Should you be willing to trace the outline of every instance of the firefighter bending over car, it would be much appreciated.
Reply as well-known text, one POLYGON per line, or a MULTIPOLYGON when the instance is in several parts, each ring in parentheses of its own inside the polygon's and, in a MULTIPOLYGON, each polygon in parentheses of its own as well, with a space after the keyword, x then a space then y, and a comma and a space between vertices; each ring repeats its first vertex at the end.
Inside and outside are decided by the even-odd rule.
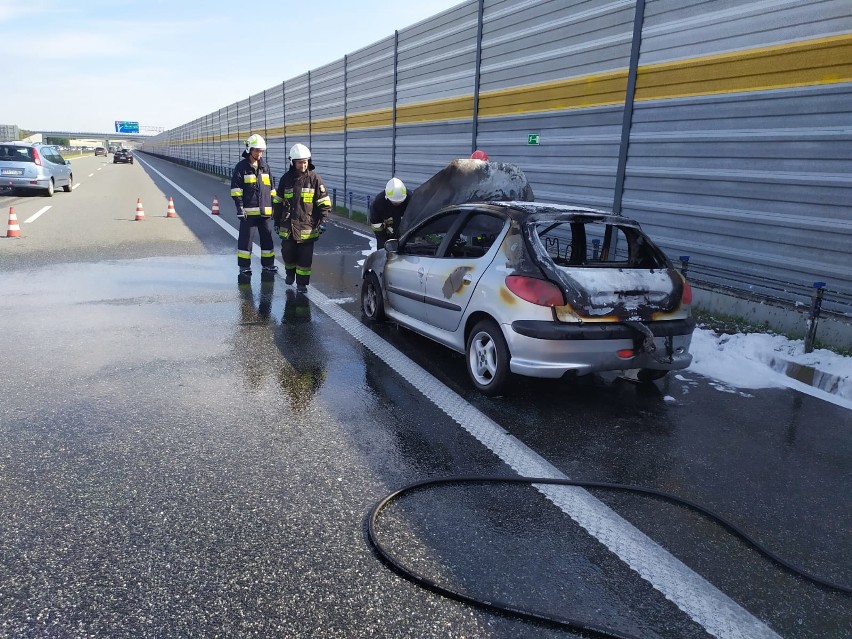
POLYGON ((314 244, 318 238, 325 230, 325 224, 332 206, 332 202, 321 177, 314 170, 310 150, 303 144, 297 143, 290 150, 289 157, 291 164, 289 170, 282 177, 278 185, 277 194, 273 199, 273 221, 276 233, 282 238, 281 252, 285 268, 285 283, 290 286, 295 282, 298 292, 306 293, 310 281, 314 244))
POLYGON ((236 207, 239 220, 239 228, 237 258, 241 277, 251 277, 252 234, 255 228, 258 232, 261 249, 261 263, 264 274, 273 274, 278 270, 274 264, 275 254, 274 244, 269 222, 273 212, 273 199, 276 193, 269 167, 262 156, 266 148, 265 140, 259 134, 253 134, 245 142, 246 149, 233 171, 231 183, 231 194, 236 207))
POLYGON ((385 189, 376 196, 370 206, 369 221, 377 241, 377 249, 382 249, 388 239, 397 239, 399 235, 400 222, 410 200, 410 196, 407 192, 405 185, 400 179, 393 177, 387 183, 385 189))

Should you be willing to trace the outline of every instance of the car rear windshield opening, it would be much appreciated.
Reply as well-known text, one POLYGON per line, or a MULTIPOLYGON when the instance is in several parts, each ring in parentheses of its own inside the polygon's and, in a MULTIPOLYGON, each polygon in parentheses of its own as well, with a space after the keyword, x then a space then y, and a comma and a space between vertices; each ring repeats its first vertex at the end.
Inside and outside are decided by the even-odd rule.
POLYGON ((547 255, 557 266, 566 267, 620 268, 643 268, 652 269, 665 267, 664 259, 641 231, 633 227, 621 226, 599 222, 573 221, 575 222, 543 222, 536 225, 536 233, 547 255))
POLYGON ((34 159, 31 147, 25 147, 10 145, 0 145, 0 160, 22 162, 33 162, 34 159))

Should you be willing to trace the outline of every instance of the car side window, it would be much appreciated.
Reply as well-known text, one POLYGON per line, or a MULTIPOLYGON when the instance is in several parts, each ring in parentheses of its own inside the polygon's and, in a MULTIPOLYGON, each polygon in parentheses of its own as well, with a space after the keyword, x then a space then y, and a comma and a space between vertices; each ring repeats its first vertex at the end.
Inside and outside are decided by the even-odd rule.
POLYGON ((49 161, 54 164, 58 164, 62 163, 60 157, 59 159, 58 154, 53 147, 42 147, 42 155, 49 161))
POLYGON ((432 256, 436 255, 449 230, 458 218, 458 212, 453 212, 441 216, 428 222, 411 233, 406 239, 404 246, 400 247, 400 252, 411 255, 432 256))
POLYGON ((504 226, 504 219, 496 215, 483 213, 474 213, 459 230, 447 248, 446 257, 453 258, 479 258, 486 254, 498 237, 504 226))

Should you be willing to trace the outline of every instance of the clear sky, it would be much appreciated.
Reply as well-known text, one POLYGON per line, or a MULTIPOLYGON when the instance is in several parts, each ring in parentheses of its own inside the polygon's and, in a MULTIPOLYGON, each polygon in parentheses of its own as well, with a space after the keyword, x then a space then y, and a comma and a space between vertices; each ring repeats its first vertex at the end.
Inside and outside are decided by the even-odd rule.
POLYGON ((349 54, 463 2, 459 0, 317 0, 297 2, 290 0, 0 0, 0 124, 17 125, 24 129, 40 129, 113 132, 115 120, 137 121, 141 127, 173 128, 349 54))

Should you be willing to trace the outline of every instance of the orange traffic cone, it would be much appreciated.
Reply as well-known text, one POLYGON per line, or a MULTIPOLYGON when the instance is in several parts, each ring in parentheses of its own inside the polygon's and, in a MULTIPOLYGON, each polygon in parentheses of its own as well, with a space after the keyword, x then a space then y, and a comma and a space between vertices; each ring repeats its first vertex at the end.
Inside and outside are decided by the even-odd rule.
POLYGON ((216 196, 214 196, 213 205, 212 204, 211 214, 214 215, 220 215, 220 212, 218 200, 216 196))
POLYGON ((22 236, 19 224, 18 223, 17 217, 13 207, 10 207, 8 223, 8 227, 6 237, 9 238, 19 238, 22 236))
POLYGON ((142 221, 145 219, 143 206, 141 202, 141 198, 137 198, 136 212, 135 221, 142 221))
POLYGON ((174 202, 173 204, 173 199, 170 195, 166 216, 168 218, 176 218, 177 216, 175 209, 174 202))

